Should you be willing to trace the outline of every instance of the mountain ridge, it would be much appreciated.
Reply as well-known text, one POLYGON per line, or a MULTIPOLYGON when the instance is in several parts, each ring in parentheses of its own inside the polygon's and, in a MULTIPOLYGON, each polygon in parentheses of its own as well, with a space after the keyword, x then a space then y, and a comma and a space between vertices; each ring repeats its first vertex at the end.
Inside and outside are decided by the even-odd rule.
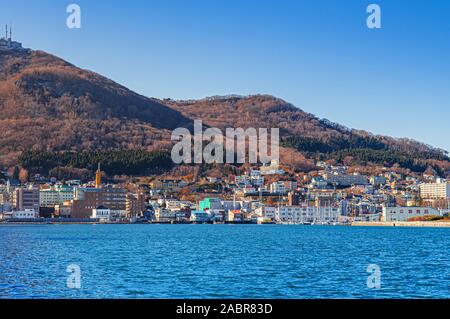
POLYGON ((279 98, 263 94, 244 96, 234 95, 209 97, 197 100, 180 100, 147 98, 97 73, 79 68, 60 58, 42 51, 24 50, 0 50, 0 124, 4 131, 0 138, 0 162, 6 165, 12 165, 23 150, 38 149, 53 151, 83 151, 142 148, 147 150, 169 149, 172 144, 170 138, 171 130, 180 127, 192 127, 193 120, 201 119, 204 125, 224 129, 228 127, 266 127, 279 127, 282 143, 285 148, 294 149, 312 159, 330 159, 344 150, 364 149, 389 152, 393 154, 412 157, 413 161, 421 162, 425 167, 431 162, 449 161, 446 151, 411 139, 398 139, 349 128, 306 112, 279 98))

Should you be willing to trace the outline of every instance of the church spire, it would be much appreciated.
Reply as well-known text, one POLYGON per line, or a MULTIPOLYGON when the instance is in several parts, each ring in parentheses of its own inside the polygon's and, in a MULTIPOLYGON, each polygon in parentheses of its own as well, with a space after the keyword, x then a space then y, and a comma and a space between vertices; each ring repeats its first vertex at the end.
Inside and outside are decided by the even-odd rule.
POLYGON ((100 163, 98 163, 98 168, 96 172, 95 179, 95 187, 97 188, 101 188, 101 174, 100 163))

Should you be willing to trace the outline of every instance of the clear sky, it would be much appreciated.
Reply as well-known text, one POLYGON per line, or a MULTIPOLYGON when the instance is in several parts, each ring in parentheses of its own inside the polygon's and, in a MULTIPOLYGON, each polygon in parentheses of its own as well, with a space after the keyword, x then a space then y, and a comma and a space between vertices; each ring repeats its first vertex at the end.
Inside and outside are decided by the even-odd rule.
POLYGON ((198 98, 215 95, 266 93, 282 98, 306 111, 345 125, 395 137, 410 137, 450 151, 450 0, 392 0, 388 1, 336 0, 291 0, 130 0, 126 1, 56 0, 0 0, 0 25, 13 20, 13 36, 27 47, 44 50, 59 56, 80 67, 96 71, 144 95, 161 98, 168 97, 179 99, 198 98), (382 29, 371 30, 366 27, 366 8, 371 2, 381 5, 382 29), (82 28, 77 30, 66 28, 66 7, 71 3, 79 4, 82 11, 82 28))

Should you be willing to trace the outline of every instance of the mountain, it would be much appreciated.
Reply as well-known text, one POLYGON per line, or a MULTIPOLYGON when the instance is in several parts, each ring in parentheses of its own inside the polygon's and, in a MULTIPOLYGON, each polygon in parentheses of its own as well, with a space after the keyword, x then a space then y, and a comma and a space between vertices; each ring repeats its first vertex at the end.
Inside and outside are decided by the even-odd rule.
POLYGON ((351 129, 325 119, 320 119, 278 98, 266 95, 213 97, 200 100, 176 101, 166 100, 167 105, 177 110, 187 117, 194 119, 202 119, 205 125, 219 128, 223 130, 227 127, 241 127, 245 129, 249 127, 262 128, 280 127, 281 146, 294 149, 310 158, 325 160, 336 160, 340 162, 346 161, 352 164, 365 165, 371 163, 391 166, 397 164, 402 167, 421 172, 429 168, 436 170, 442 175, 449 169, 449 159, 445 151, 411 139, 396 139, 388 136, 374 135, 366 131, 351 129))
POLYGON ((23 50, 0 50, 0 125, 3 131, 0 137, 0 150, 3 159, 9 155, 31 148, 38 148, 52 150, 85 150, 141 147, 148 148, 157 147, 167 139, 162 137, 170 136, 170 131, 177 127, 190 125, 190 121, 177 111, 165 105, 160 101, 142 96, 96 73, 81 69, 59 58, 41 51, 23 50))
POLYGON ((140 149, 151 150, 171 147, 170 135, 172 130, 178 127, 191 127, 194 119, 202 119, 204 125, 224 129, 228 127, 280 128, 282 145, 292 158, 333 160, 357 165, 372 163, 379 165, 396 165, 417 171, 423 171, 430 168, 445 174, 450 162, 445 151, 410 139, 399 139, 371 134, 365 131, 351 129, 305 112, 291 104, 269 95, 211 97, 199 100, 177 101, 169 99, 161 100, 142 96, 96 73, 81 69, 55 56, 41 51, 25 50, 0 50, 0 125, 2 129, 0 136, 0 164, 14 165, 18 157, 24 150, 69 151, 103 151, 123 149, 140 149))

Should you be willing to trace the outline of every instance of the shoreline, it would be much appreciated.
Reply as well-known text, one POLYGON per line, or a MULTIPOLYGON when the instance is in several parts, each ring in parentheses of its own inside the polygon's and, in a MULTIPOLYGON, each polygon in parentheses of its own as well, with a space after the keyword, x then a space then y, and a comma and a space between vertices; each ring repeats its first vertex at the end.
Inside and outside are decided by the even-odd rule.
POLYGON ((352 226, 359 227, 422 227, 426 228, 427 227, 446 228, 450 227, 450 222, 425 221, 403 222, 405 221, 397 221, 395 222, 354 222, 350 225, 352 226))
POLYGON ((450 222, 446 222, 430 221, 426 222, 422 221, 406 222, 402 221, 394 222, 355 222, 348 224, 317 224, 313 225, 309 224, 281 223, 256 223, 246 222, 242 223, 234 222, 217 222, 213 223, 209 222, 144 222, 137 223, 127 222, 111 222, 107 223, 94 221, 90 222, 71 222, 67 221, 63 222, 59 221, 47 221, 37 222, 39 221, 7 222, 0 222, 0 226, 5 225, 80 225, 206 225, 204 224, 213 225, 279 225, 302 226, 342 226, 365 227, 402 227, 445 228, 450 228, 450 222))

